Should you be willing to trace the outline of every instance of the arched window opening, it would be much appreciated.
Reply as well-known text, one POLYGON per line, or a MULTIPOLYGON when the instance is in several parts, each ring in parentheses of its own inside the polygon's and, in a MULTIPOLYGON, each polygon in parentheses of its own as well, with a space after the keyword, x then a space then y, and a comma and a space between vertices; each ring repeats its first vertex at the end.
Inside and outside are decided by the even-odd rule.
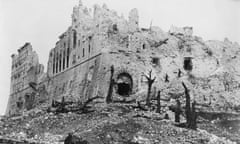
POLYGON ((56 65, 55 70, 56 68, 56 73, 58 73, 58 59, 59 61, 58 52, 56 55, 56 65))
POLYGON ((85 49, 83 48, 82 58, 83 57, 85 56, 85 49))
POLYGON ((89 36, 89 40, 88 47, 89 55, 91 51, 91 46, 92 36, 89 36))
POLYGON ((73 30, 73 47, 75 48, 77 44, 77 34, 76 30, 73 30))
POLYGON ((89 48, 88 49, 90 55, 90 52, 91 46, 89 42, 89 48))
POLYGON ((67 50, 67 69, 69 66, 69 47, 67 50))
POLYGON ((65 50, 64 48, 63 55, 63 71, 65 68, 65 50))
POLYGON ((59 65, 59 72, 61 72, 62 60, 62 55, 60 51, 59 65))
POLYGON ((52 66, 53 70, 53 75, 55 72, 55 53, 54 51, 53 58, 53 68, 52 66))
POLYGON ((113 31, 118 31, 118 29, 117 24, 113 24, 113 31))
POLYGON ((146 49, 146 44, 143 44, 142 47, 142 49, 146 49))
POLYGON ((184 60, 184 64, 183 68, 187 71, 191 71, 193 69, 192 58, 190 57, 185 57, 184 60))

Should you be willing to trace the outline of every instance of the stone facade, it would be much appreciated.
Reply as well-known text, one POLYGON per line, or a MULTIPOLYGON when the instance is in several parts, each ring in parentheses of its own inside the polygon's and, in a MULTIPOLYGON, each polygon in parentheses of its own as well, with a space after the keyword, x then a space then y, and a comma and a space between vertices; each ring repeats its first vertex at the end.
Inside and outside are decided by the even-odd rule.
POLYGON ((100 6, 95 4, 93 13, 80 2, 73 9, 72 20, 72 24, 63 34, 59 36, 59 40, 54 48, 50 50, 47 68, 47 72, 43 73, 42 65, 38 64, 36 53, 33 52, 29 43, 19 50, 18 56, 13 55, 13 61, 11 90, 8 107, 7 114, 17 113, 17 110, 22 110, 26 109, 26 101, 23 97, 28 93, 32 93, 36 97, 33 102, 45 101, 49 102, 53 99, 59 100, 64 96, 67 100, 76 101, 84 101, 91 97, 98 95, 98 96, 107 97, 111 76, 110 67, 114 65, 114 87, 112 95, 114 99, 124 99, 129 98, 144 99, 147 92, 147 83, 143 74, 147 74, 151 69, 153 75, 156 76, 156 81, 153 85, 152 92, 152 97, 154 97, 157 91, 161 89, 163 97, 169 98, 177 96, 181 97, 184 89, 180 86, 183 80, 191 90, 191 96, 200 103, 205 104, 211 101, 211 105, 215 108, 220 109, 226 108, 226 105, 231 103, 233 107, 239 105, 240 101, 237 95, 240 91, 238 82, 240 70, 236 66, 240 61, 238 54, 240 47, 237 43, 233 43, 227 40, 223 42, 215 41, 204 41, 200 38, 193 35, 193 27, 188 27, 180 28, 172 27, 169 32, 164 32, 158 27, 152 26, 148 28, 139 28, 139 18, 137 9, 130 10, 128 21, 122 16, 118 16, 116 12, 109 9, 106 5, 100 6), (24 62, 33 64, 27 68, 35 67, 31 70, 24 70, 29 73, 26 80, 18 76, 19 68, 15 68, 16 63, 20 62, 20 57, 24 51, 29 51, 27 58, 24 62), (33 93, 33 89, 29 83, 36 83, 36 89, 33 93), (22 109, 17 109, 18 101, 22 101, 22 109), (23 83, 20 87, 16 84, 23 83))
POLYGON ((32 83, 37 83, 38 81, 38 77, 43 74, 43 65, 39 64, 38 59, 36 52, 32 50, 32 47, 30 43, 26 43, 19 49, 18 50, 18 54, 14 54, 10 57, 12 57, 12 67, 11 78, 10 95, 8 104, 7 109, 7 113, 10 114, 14 114, 26 108, 30 110, 30 106, 26 106, 28 105, 28 101, 30 101, 31 94, 33 91, 31 87, 29 85, 30 81, 32 83))

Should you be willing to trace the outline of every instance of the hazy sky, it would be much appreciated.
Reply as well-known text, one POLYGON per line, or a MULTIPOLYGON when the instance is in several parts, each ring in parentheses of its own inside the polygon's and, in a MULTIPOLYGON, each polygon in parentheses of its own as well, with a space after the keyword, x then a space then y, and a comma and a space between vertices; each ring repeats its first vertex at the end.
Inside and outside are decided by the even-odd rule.
MULTIPOLYGON (((54 47, 59 35, 65 31, 71 23, 71 19, 72 7, 78 3, 78 0, 0 0, 0 46, 1 50, 0 55, 0 114, 4 114, 10 90, 11 54, 16 53, 18 48, 26 42, 31 42, 34 50, 38 52, 40 62, 44 64, 46 69, 49 50, 54 47)), ((91 8, 93 8, 94 3, 101 4, 106 3, 110 9, 113 9, 117 11, 119 15, 124 14, 125 18, 128 18, 128 13, 132 8, 136 8, 139 10, 140 22, 140 27, 149 27, 152 20, 152 25, 160 26, 164 31, 168 31, 171 25, 180 26, 193 26, 195 35, 201 36, 205 40, 211 39, 222 40, 227 37, 232 41, 240 43, 240 0, 83 0, 83 4, 91 8)))

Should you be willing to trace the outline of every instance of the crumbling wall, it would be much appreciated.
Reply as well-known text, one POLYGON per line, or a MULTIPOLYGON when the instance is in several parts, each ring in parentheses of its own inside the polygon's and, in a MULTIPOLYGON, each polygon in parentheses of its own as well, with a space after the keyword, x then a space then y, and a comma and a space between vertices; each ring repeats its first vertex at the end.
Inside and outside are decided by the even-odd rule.
MULTIPOLYGON (((34 63, 26 72, 27 76, 26 89, 13 95, 13 88, 16 88, 14 77, 19 76, 12 72, 11 95, 9 99, 8 114, 10 109, 16 113, 16 107, 23 107, 25 93, 31 93, 35 92, 35 101, 39 102, 46 100, 49 102, 53 99, 61 99, 63 96, 72 101, 84 101, 91 97, 96 96, 107 97, 109 88, 111 73, 111 66, 114 67, 113 79, 114 83, 112 97, 118 100, 124 98, 118 91, 119 81, 125 81, 127 84, 131 83, 131 87, 129 93, 124 93, 127 97, 139 99, 146 99, 147 89, 147 81, 143 75, 151 71, 156 78, 152 88, 151 97, 155 97, 158 90, 161 90, 161 97, 168 99, 173 99, 182 97, 184 90, 181 84, 183 81, 190 90, 191 99, 195 100, 199 103, 211 106, 215 110, 226 110, 226 107, 236 106, 240 104, 237 98, 239 92, 240 68, 238 68, 240 61, 238 56, 240 46, 227 40, 222 42, 218 41, 205 41, 201 38, 193 35, 193 27, 187 27, 180 28, 172 26, 168 32, 164 32, 161 28, 154 26, 147 28, 139 28, 139 16, 136 8, 131 10, 127 21, 123 16, 119 16, 115 11, 110 9, 104 4, 103 6, 95 5, 93 13, 80 2, 78 5, 73 8, 72 19, 72 25, 60 36, 54 48, 50 50, 47 71, 46 75, 43 71, 43 66, 38 64, 35 52, 33 57, 27 59, 26 61, 34 63), (36 82, 36 90, 28 86, 28 82, 36 82), (119 77, 122 74, 126 75, 120 80, 119 77), (187 58, 190 62, 185 62, 187 58)), ((14 59, 19 56, 13 55, 13 68, 17 65, 14 59)), ((23 80, 18 81, 23 83, 23 80)))
POLYGON ((92 58, 85 62, 79 64, 67 70, 62 73, 58 74, 53 77, 51 77, 51 82, 48 87, 49 95, 52 99, 60 99, 64 96, 67 100, 77 101, 77 100, 81 101, 85 101, 95 93, 97 93, 94 91, 95 83, 97 76, 98 68, 100 64, 100 59, 101 55, 97 55, 97 56, 92 58))
POLYGON ((28 96, 33 94, 35 90, 28 84, 32 83, 37 84, 39 79, 40 75, 44 75, 44 69, 43 65, 39 64, 38 60, 38 56, 35 51, 32 50, 32 47, 30 43, 24 43, 26 44, 19 49, 18 50, 18 54, 13 54, 12 57, 12 68, 11 79, 10 94, 8 102, 7 110, 6 111, 6 115, 12 115, 22 113, 24 110, 33 108, 34 104, 36 101, 32 99, 31 100, 27 98, 28 96))

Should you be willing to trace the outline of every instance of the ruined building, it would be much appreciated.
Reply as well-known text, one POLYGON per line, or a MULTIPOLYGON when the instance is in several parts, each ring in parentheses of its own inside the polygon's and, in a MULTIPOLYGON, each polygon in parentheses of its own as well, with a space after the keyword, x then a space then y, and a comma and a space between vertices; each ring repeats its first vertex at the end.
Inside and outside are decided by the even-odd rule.
POLYGON ((11 81, 10 92, 9 103, 7 109, 8 109, 8 113, 11 114, 15 113, 24 108, 29 109, 31 109, 33 103, 31 102, 35 100, 33 100, 31 95, 33 91, 32 89, 29 85, 29 83, 33 83, 31 84, 37 83, 38 79, 38 78, 42 73, 43 75, 43 65, 39 64, 38 59, 38 55, 32 49, 32 47, 30 43, 25 43, 22 47, 18 49, 18 55, 14 54, 10 57, 12 57, 12 66, 11 81))
MULTIPOLYGON (((27 43, 18 50, 18 55, 12 55, 12 63, 11 90, 6 114, 10 115, 17 114, 35 107, 42 103, 50 103, 53 99, 56 100, 60 99, 64 96, 68 101, 85 101, 89 98, 97 95, 105 98, 109 93, 110 83, 113 78, 113 88, 111 92, 113 99, 126 99, 131 98, 144 99, 147 92, 147 82, 143 74, 147 74, 151 70, 156 79, 152 88, 151 96, 155 97, 157 91, 161 89, 163 97, 170 98, 182 97, 184 91, 181 85, 181 81, 184 81, 191 90, 191 95, 198 103, 205 104, 209 104, 213 109, 220 110, 226 110, 240 104, 240 100, 238 96, 240 93, 239 75, 240 69, 236 66, 240 64, 240 56, 239 58, 240 47, 237 43, 233 43, 226 39, 224 42, 218 41, 205 41, 199 37, 193 35, 193 31, 192 27, 187 27, 181 28, 173 27, 167 32, 162 31, 159 27, 153 26, 146 28, 139 28, 139 17, 137 9, 131 10, 127 19, 118 15, 115 11, 111 10, 105 5, 101 6, 95 4, 93 12, 89 9, 82 5, 81 0, 78 5, 73 8, 72 19, 72 24, 65 32, 61 34, 54 48, 50 50, 46 74, 43 71, 43 66, 38 63, 37 54, 32 51, 31 43, 27 43), (112 77, 111 75, 111 65, 114 69, 112 77)), ((103 105, 105 100, 102 100, 103 105)))

